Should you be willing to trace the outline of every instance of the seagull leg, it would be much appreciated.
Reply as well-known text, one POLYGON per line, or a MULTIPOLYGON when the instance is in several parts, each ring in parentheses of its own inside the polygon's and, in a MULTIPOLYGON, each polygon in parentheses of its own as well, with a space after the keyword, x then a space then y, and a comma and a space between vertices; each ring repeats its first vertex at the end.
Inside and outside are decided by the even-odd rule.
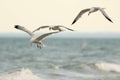
POLYGON ((37 47, 41 49, 41 47, 42 49, 41 44, 39 44, 38 42, 37 47))
POLYGON ((41 49, 41 46, 39 46, 39 49, 41 49))

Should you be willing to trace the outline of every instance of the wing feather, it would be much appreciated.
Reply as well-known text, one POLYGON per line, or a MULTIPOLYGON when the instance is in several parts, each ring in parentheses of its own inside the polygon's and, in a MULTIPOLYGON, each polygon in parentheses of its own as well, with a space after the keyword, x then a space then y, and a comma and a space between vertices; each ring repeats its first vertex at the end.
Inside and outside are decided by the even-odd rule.
POLYGON ((75 31, 72 29, 68 28, 64 26, 59 26, 65 28, 71 31, 75 31))
POLYGON ((49 28, 51 26, 42 26, 38 28, 33 31, 34 32, 40 30, 40 29, 49 28))
POLYGON ((59 31, 55 32, 53 32, 47 33, 42 35, 35 39, 38 41, 39 41, 45 38, 50 35, 54 34, 55 33, 59 33, 59 31))
POLYGON ((73 24, 86 12, 90 10, 90 8, 85 9, 81 10, 77 16, 72 23, 73 24))
POLYGON ((23 31, 28 33, 30 36, 34 36, 34 34, 30 31, 24 27, 23 27, 19 25, 15 25, 15 28, 23 31))
POLYGON ((113 22, 103 9, 100 9, 100 11, 104 16, 106 19, 113 23, 113 22))

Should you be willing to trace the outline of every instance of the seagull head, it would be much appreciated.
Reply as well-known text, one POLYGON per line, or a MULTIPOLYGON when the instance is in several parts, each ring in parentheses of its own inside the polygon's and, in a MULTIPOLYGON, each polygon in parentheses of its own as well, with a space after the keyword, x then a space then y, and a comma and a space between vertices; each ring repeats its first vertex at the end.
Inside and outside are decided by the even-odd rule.
POLYGON ((52 27, 49 27, 49 30, 52 30, 52 27))
POLYGON ((88 17, 91 13, 90 11, 88 14, 88 17))

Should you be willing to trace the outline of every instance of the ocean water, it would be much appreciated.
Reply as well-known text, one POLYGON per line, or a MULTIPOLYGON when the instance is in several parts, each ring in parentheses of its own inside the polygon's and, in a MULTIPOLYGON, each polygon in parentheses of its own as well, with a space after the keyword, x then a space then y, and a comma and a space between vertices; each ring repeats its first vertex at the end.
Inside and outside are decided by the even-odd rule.
POLYGON ((31 46, 29 42, 28 43, 29 38, 0 38, 0 80, 120 80, 120 39, 116 39, 88 38, 47 38, 42 42, 47 46, 41 49, 37 48, 35 44, 31 46), (26 77, 25 78, 25 79, 22 78, 26 77))

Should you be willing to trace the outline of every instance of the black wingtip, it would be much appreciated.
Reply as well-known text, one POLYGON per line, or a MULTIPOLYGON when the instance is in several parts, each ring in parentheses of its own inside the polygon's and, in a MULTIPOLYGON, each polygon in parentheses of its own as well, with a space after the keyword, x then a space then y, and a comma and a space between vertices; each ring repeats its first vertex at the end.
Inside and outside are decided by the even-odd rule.
POLYGON ((77 20, 74 20, 71 25, 73 25, 76 21, 77 20))
POLYGON ((114 22, 110 19, 108 20, 112 23, 114 22))
POLYGON ((111 22, 113 23, 112 19, 111 22))
POLYGON ((15 25, 14 28, 18 28, 19 26, 20 25, 15 25))
POLYGON ((114 22, 109 18, 105 16, 107 20, 108 19, 112 24, 114 22))

